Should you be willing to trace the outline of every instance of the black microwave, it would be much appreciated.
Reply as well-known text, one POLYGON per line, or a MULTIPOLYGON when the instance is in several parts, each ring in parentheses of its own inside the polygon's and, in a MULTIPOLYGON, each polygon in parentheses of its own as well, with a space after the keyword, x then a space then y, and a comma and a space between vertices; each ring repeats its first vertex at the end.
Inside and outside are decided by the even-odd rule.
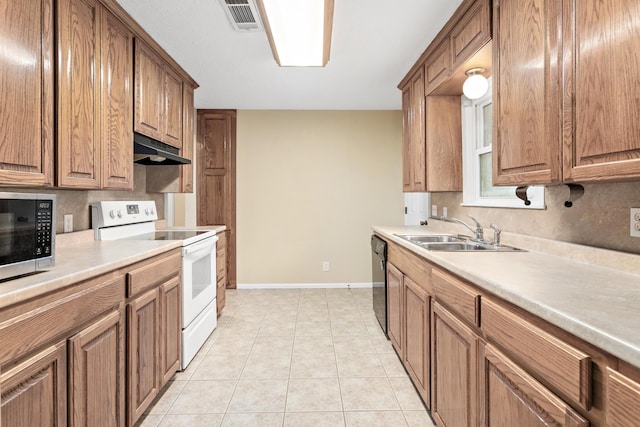
POLYGON ((55 214, 56 196, 52 194, 22 193, 6 193, 0 192, 0 280, 6 280, 14 277, 48 269, 54 266, 55 256, 55 214))

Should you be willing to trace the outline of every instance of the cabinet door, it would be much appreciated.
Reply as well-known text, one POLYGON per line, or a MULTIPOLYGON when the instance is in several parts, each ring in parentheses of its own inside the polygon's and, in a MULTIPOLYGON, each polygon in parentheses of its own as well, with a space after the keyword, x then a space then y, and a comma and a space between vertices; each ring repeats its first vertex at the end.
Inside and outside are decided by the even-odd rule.
POLYGON ((640 420, 640 384, 622 374, 607 367, 606 375, 608 384, 606 396, 606 419, 608 427, 623 427, 633 425, 640 420))
POLYGON ((128 311, 128 410, 129 424, 133 424, 143 413, 157 395, 160 382, 158 377, 160 372, 158 360, 159 324, 159 304, 158 289, 153 289, 130 302, 127 307, 128 311))
POLYGON ((91 325, 69 339, 69 426, 124 426, 125 414, 124 383, 125 379, 124 368, 124 317, 122 311, 116 310, 91 325))
POLYGON ((412 115, 413 113, 411 99, 411 86, 410 84, 402 90, 402 96, 403 131, 403 146, 402 151, 403 173, 403 192, 413 192, 413 167, 412 138, 412 115))
POLYGON ((219 316, 226 303, 226 286, 227 282, 226 263, 227 265, 226 246, 227 232, 219 233, 219 239, 216 248, 216 265, 217 291, 216 295, 217 309, 217 315, 219 316))
POLYGON ((63 427, 67 425, 67 370, 66 346, 63 342, 46 349, 0 375, 1 403, 1 425, 5 427, 42 426, 54 426, 63 427))
POLYGON ((162 62, 156 54, 145 44, 136 38, 135 43, 135 96, 134 131, 140 133, 157 140, 162 140, 163 132, 164 85, 163 78, 164 74, 162 62))
POLYGON ((101 65, 101 129, 102 187, 112 189, 133 189, 133 133, 131 125, 133 118, 132 84, 133 62, 133 36, 130 30, 117 18, 104 8, 102 14, 101 65))
MULTIPOLYGON (((183 139, 181 155, 193 161, 194 157, 195 135, 194 131, 195 125, 194 88, 186 82, 183 86, 183 139)), ((180 191, 184 193, 193 193, 193 175, 194 169, 192 164, 180 166, 180 191)))
POLYGON ((402 330, 403 320, 402 322, 403 312, 403 300, 402 296, 403 292, 403 274, 394 266, 390 263, 387 263, 387 298, 388 310, 388 335, 398 354, 402 357, 403 343, 402 330))
POLYGON ((167 382, 180 367, 181 357, 181 308, 180 275, 172 279, 160 287, 160 325, 161 329, 159 334, 160 340, 160 378, 162 382, 159 388, 167 382))
POLYGON ((432 414, 439 427, 469 427, 477 425, 476 411, 477 399, 477 338, 473 331, 465 325, 451 313, 436 302, 433 304, 432 355, 432 414))
POLYGON ((493 51, 493 81, 494 125, 493 150, 493 185, 545 184, 559 182, 561 178, 561 138, 560 121, 561 113, 560 102, 562 94, 560 85, 562 69, 559 59, 560 54, 558 35, 561 24, 561 2, 553 0, 500 0, 494 2, 493 51))
POLYGON ((451 45, 450 38, 448 37, 437 47, 436 47, 426 60, 424 69, 425 81, 425 93, 428 94, 434 90, 447 79, 451 71, 452 60, 451 56, 451 45))
POLYGON ((164 121, 162 141, 177 148, 182 149, 183 113, 182 115, 183 105, 182 80, 179 75, 167 66, 163 66, 163 89, 164 93, 163 112, 164 121))
POLYGON ((453 29, 450 36, 451 41, 452 59, 453 64, 451 69, 455 69, 462 65, 470 58, 484 45, 491 39, 490 22, 490 1, 486 0, 477 0, 471 7, 453 29))
POLYGON ((53 184, 54 164, 54 14, 53 0, 24 0, 20 1, 3 1, 1 6, 0 21, 0 38, 4 47, 8 47, 0 57, 0 97, 3 107, 0 113, 0 185, 25 186, 49 186, 53 184))
POLYGON ((406 340, 405 343, 405 356, 404 358, 405 366, 427 406, 430 408, 430 296, 418 285, 407 277, 404 277, 405 315, 406 340))
POLYGON ((564 91, 564 177, 565 181, 597 181, 637 179, 640 175, 640 112, 640 87, 638 79, 640 72, 640 11, 637 0, 598 1, 594 0, 564 0, 564 44, 564 91))
POLYGON ((552 425, 556 426, 585 427, 590 424, 566 403, 552 393, 491 345, 487 344, 481 347, 480 359, 482 364, 481 369, 481 423, 482 427, 501 426, 540 427, 552 425))
POLYGON ((441 191, 462 191, 462 138, 461 105, 459 96, 427 96, 426 101, 426 191, 436 192, 441 191))
POLYGON ((425 162, 427 161, 425 150, 425 92, 424 71, 421 67, 411 80, 411 106, 412 111, 410 124, 411 128, 411 158, 413 163, 412 168, 412 172, 413 186, 412 191, 421 192, 427 191, 425 179, 426 177, 426 166, 425 162))
POLYGON ((58 4, 58 106, 57 173, 59 187, 82 188, 99 188, 101 176, 100 163, 100 60, 99 56, 100 32, 100 4, 95 0, 60 0, 58 4))

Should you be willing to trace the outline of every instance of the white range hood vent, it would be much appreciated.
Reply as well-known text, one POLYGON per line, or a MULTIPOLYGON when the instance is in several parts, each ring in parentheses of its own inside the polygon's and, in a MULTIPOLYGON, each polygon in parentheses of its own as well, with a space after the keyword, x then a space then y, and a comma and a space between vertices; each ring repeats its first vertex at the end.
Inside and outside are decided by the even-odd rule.
POLYGON ((255 0, 220 0, 220 2, 227 15, 232 26, 235 30, 240 32, 247 31, 259 31, 263 30, 263 26, 261 22, 258 9, 255 0))

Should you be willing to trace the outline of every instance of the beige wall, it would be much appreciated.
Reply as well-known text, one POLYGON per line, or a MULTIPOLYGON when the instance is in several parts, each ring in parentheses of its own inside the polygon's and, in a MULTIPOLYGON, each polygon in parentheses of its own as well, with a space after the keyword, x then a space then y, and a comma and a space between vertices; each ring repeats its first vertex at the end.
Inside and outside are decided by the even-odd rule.
POLYGON ((399 224, 403 222, 401 183, 401 146, 402 120, 400 111, 238 111, 237 130, 237 270, 239 284, 361 283, 372 281, 369 241, 372 224, 399 224), (322 272, 322 261, 330 261, 330 272, 322 272))
MULTIPOLYGON (((630 237, 630 207, 640 207, 640 182, 627 182, 629 183, 585 184, 585 195, 576 201, 571 208, 565 208, 563 204, 568 199, 569 191, 565 185, 547 187, 545 196, 546 210, 503 209, 489 208, 461 207, 462 193, 432 193, 432 204, 437 204, 440 216, 444 205, 448 208, 448 216, 454 216, 466 220, 466 215, 470 214, 477 217, 483 225, 487 226, 492 222, 497 224, 507 231, 575 243, 636 253, 640 253, 640 238, 630 237)), ((492 231, 487 228, 486 233, 488 238, 492 238, 492 231)))

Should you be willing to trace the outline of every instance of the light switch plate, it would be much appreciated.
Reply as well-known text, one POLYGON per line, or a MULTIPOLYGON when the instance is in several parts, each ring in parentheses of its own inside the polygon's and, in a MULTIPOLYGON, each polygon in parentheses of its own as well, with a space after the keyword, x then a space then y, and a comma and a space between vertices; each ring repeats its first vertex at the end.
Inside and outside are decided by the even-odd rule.
POLYGON ((64 217, 64 222, 63 231, 64 233, 73 232, 73 215, 71 214, 65 214, 64 217))
POLYGON ((448 218, 448 209, 447 207, 443 207, 442 210, 442 217, 446 218, 447 216, 448 218))
POLYGON ((635 237, 640 237, 640 208, 631 208, 630 211, 630 236, 635 237))
POLYGON ((431 216, 435 218, 437 218, 438 214, 438 206, 436 205, 432 205, 431 208, 431 216))

